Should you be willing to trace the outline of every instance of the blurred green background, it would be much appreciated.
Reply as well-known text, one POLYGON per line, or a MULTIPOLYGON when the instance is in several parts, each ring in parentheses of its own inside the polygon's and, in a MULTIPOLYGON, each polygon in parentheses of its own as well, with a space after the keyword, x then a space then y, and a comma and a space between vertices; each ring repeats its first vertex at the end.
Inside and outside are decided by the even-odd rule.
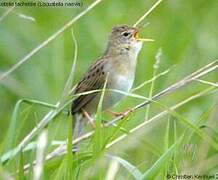
MULTIPOLYGON (((142 31, 140 36, 155 39, 155 43, 145 43, 139 56, 134 86, 152 78, 155 56, 159 48, 163 49, 158 73, 172 67, 172 71, 155 82, 154 93, 156 93, 201 67, 212 61, 218 57, 218 0, 164 0, 142 23, 150 22, 142 31)), ((71 68, 74 52, 74 46, 70 29, 68 29, 36 54, 30 60, 15 71, 0 84, 0 142, 3 142, 11 120, 12 112, 17 101, 23 98, 29 98, 54 104, 58 101, 71 68)), ((42 8, 16 7, 0 24, 0 73, 4 72, 66 23, 94 1, 88 0, 83 0, 83 7, 73 8, 42 8), (32 21, 19 17, 18 12, 33 17, 36 21, 32 21)), ((106 46, 108 35, 114 25, 123 24, 133 24, 156 2, 152 0, 103 0, 100 4, 74 24, 73 27, 78 44, 78 60, 74 82, 76 83, 94 60, 102 54, 106 46)), ((141 130, 139 134, 133 134, 119 145, 115 145, 112 152, 126 159, 137 166, 143 171, 149 168, 159 156, 154 153, 154 145, 161 153, 163 149, 163 138, 167 122, 162 119, 158 123, 141 130)), ((183 116, 194 122, 206 112, 211 111, 203 124, 211 125, 214 130, 218 130, 218 123, 217 94, 212 94, 191 102, 178 110, 183 116)), ((21 112, 17 126, 15 145, 32 129, 49 109, 24 105, 21 112)), ((199 82, 195 82, 160 100, 166 105, 172 105, 206 88, 207 84, 202 86, 199 82)), ((51 132, 52 139, 66 139, 67 118, 64 114, 51 126, 56 128, 56 132, 51 132)), ((126 126, 127 129, 135 126, 144 120, 145 108, 136 112, 126 126)), ((126 98, 113 110, 120 111, 133 106, 142 101, 132 98, 126 98)), ((214 83, 218 81, 218 74, 217 70, 203 78, 214 83)), ((190 164, 198 162, 197 157, 193 160, 181 162, 179 169, 185 171, 190 164)), ((148 97, 150 84, 135 92, 148 97)), ((133 178, 125 173, 125 169, 120 169, 118 179, 133 178)), ((160 112, 162 108, 152 104, 150 115, 160 112)), ((210 168, 203 169, 207 172, 218 172, 218 164, 210 168)), ((193 144, 199 149, 200 139, 194 139, 193 144)), ((184 126, 177 122, 178 133, 183 130, 184 126)), ((0 17, 7 9, 0 7, 0 17)), ((106 171, 109 163, 105 162, 106 166, 101 167, 106 171)), ((213 151, 208 156, 218 153, 213 151)), ((95 177, 92 172, 89 177, 95 177)))

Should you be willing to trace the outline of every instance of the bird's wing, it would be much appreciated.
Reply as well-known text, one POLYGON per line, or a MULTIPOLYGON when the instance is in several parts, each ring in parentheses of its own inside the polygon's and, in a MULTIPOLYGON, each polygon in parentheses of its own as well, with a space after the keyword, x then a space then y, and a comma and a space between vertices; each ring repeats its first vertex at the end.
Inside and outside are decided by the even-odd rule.
MULTIPOLYGON (((91 66, 87 73, 86 73, 84 77, 78 84, 75 90, 75 94, 81 93, 93 90, 95 90, 103 88, 105 81, 106 77, 106 73, 104 71, 104 65, 106 60, 101 59, 91 66)), ((86 95, 82 95, 78 97, 73 101, 71 109, 71 113, 73 114, 77 112, 82 108, 88 103, 93 100, 93 98, 99 93, 97 92, 95 93, 88 94, 86 95)))

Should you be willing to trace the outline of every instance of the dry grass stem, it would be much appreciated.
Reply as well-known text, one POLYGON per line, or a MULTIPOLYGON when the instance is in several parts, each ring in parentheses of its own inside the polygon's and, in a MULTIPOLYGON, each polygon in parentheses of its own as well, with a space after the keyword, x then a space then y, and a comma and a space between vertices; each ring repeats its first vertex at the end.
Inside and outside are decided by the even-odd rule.
MULTIPOLYGON (((215 87, 211 87, 207 89, 192 96, 180 102, 175 105, 170 107, 170 109, 174 110, 184 105, 189 102, 202 96, 206 94, 212 90, 216 88, 215 87)), ((132 133, 136 131, 158 119, 168 114, 169 112, 166 110, 165 110, 144 122, 133 128, 128 132, 131 133, 132 133)), ((46 156, 46 160, 49 160, 54 158, 55 157, 60 156, 66 153, 66 144, 64 144, 60 146, 52 152, 46 156)), ((73 139, 73 144, 76 144, 82 141, 83 140, 90 138, 94 133, 94 131, 91 131, 78 138, 74 140, 73 139)), ((125 134, 112 141, 111 143, 107 144, 106 148, 108 148, 120 141, 129 135, 125 134)), ((26 171, 30 165, 26 165, 25 168, 26 171)))
MULTIPOLYGON (((199 69, 193 73, 187 76, 181 80, 165 89, 155 95, 150 99, 153 100, 157 100, 161 97, 167 95, 184 86, 188 84, 196 79, 200 78, 209 73, 217 69, 218 67, 218 60, 214 60, 213 62, 199 69)), ((143 102, 134 107, 133 108, 134 111, 147 105, 151 103, 151 101, 147 100, 143 102)), ((122 119, 122 117, 118 117, 108 123, 106 124, 108 125, 112 124, 122 119)))
MULTIPOLYGON (((155 77, 157 73, 160 66, 162 51, 161 47, 160 49, 159 47, 158 51, 155 56, 156 61, 155 62, 153 66, 153 76, 151 77, 155 77)), ((152 82, 150 86, 149 95, 149 97, 148 95, 149 99, 152 98, 155 84, 155 80, 153 81, 152 82)), ((146 121, 149 117, 150 108, 150 104, 149 104, 146 109, 145 118, 146 121)))
POLYGON ((26 15, 26 14, 14 12, 14 14, 18 15, 19 18, 20 16, 20 18, 34 22, 36 21, 34 17, 26 15))
POLYGON ((154 10, 162 1, 163 0, 158 0, 144 15, 139 18, 133 26, 136 27, 138 24, 139 26, 139 22, 140 23, 154 10))
POLYGON ((49 37, 35 48, 31 51, 25 56, 10 68, 6 71, 0 76, 0 82, 9 75, 26 62, 29 61, 32 56, 37 53, 37 52, 48 44, 61 34, 70 27, 71 27, 73 23, 74 23, 82 17, 92 9, 103 0, 97 0, 95 1, 83 11, 80 13, 75 17, 67 23, 52 35, 49 37))
MULTIPOLYGON (((25 62, 33 55, 55 38, 70 26, 77 20, 85 14, 103 0, 97 0, 92 4, 88 7, 88 8, 73 19, 69 22, 63 27, 53 35, 51 36, 36 48, 28 54, 20 61, 16 64, 10 69, 6 72, 1 75, 0 77, 0 81, 3 79, 25 62)), ((37 127, 34 128, 21 142, 18 146, 18 149, 19 151, 29 143, 33 137, 37 134, 38 130, 42 129, 43 128, 49 123, 51 119, 50 117, 54 117, 58 114, 57 110, 52 110, 48 112, 40 122, 37 127)), ((74 88, 70 91, 69 95, 70 95, 75 87, 74 85, 74 88)), ((58 101, 56 105, 58 106, 61 104, 58 101)), ((16 151, 14 155, 18 153, 16 151)), ((120 117, 117 118, 121 119, 120 117)), ((155 7, 151 8, 154 9, 154 8, 155 7)), ((150 12, 152 11, 151 9, 150 12)), ((149 14, 148 12, 147 14, 149 14)))
POLYGON ((120 166, 117 160, 112 159, 109 166, 106 176, 106 180, 115 180, 116 179, 116 175, 118 171, 120 166))
MULTIPOLYGON (((218 68, 218 60, 216 60, 209 64, 189 75, 184 78, 176 83, 165 89, 159 93, 155 95, 150 99, 155 100, 156 100, 165 95, 167 95, 188 84, 196 79, 201 77, 213 71, 218 68)), ((46 157, 46 160, 48 160, 56 156, 58 156, 64 154, 66 151, 66 145, 64 144, 57 148, 46 157)), ((197 95, 189 97, 189 98, 176 105, 170 108, 175 109, 192 100, 196 98, 205 94, 205 91, 202 92, 197 94, 197 95)), ((91 131, 74 140, 73 139, 73 144, 76 144, 82 141, 83 140, 90 138, 94 133, 94 131, 91 131)), ((133 110, 134 111, 143 107, 152 102, 153 101, 146 101, 140 104, 139 104, 132 108, 133 110)), ((123 116, 120 116, 112 120, 105 124, 105 127, 107 127, 117 122, 118 121, 122 120, 123 116)), ((145 126, 143 125, 151 122, 151 121, 154 117, 147 121, 146 121, 142 124, 136 127, 136 129, 140 128, 141 126, 145 126)), ((163 114, 165 114, 169 111, 164 111, 163 114)), ((109 148, 111 143, 106 146, 109 148)), ((213 85, 212 88, 215 88, 213 85)), ((118 141, 119 141, 119 139, 115 140, 118 141)), ((159 116, 161 115, 156 115, 159 116)))
POLYGON ((2 22, 9 14, 10 13, 14 10, 15 6, 13 6, 11 7, 4 12, 6 13, 2 13, 4 14, 0 17, 0 22, 2 22))
POLYGON ((19 18, 34 22, 36 21, 34 17, 21 13, 17 12, 14 10, 16 6, 13 6, 8 9, 8 8, 1 7, 7 10, 0 18, 0 23, 3 16, 3 20, 9 13, 11 13, 19 17, 19 18))
MULTIPOLYGON (((175 105, 170 107, 171 110, 174 110, 179 108, 180 107, 193 100, 204 95, 213 89, 214 89, 213 87, 211 88, 209 88, 188 98, 180 102, 175 105)), ((158 114, 148 120, 147 120, 130 130, 129 133, 132 133, 138 130, 154 121, 168 114, 169 112, 170 111, 166 110, 158 114)), ((117 139, 108 144, 107 147, 108 148, 115 144, 123 139, 129 135, 125 134, 121 136, 117 139)))
POLYGON ((142 83, 136 87, 131 90, 131 92, 133 92, 141 88, 150 83, 151 83, 160 77, 165 75, 169 73, 171 69, 168 69, 160 73, 148 80, 142 83))
MULTIPOLYGON (((216 60, 211 63, 204 66, 193 73, 187 76, 181 80, 158 93, 151 98, 153 100, 157 100, 164 96, 169 94, 197 79, 198 79, 211 72, 217 69, 218 67, 218 60, 216 60)), ((40 122, 37 127, 34 128, 21 142, 17 147, 18 151, 13 154, 12 156, 14 156, 30 142, 32 138, 36 135, 38 131, 45 127, 63 108, 64 107, 61 108, 52 110, 47 114, 44 117, 40 122)), ((63 144, 58 147, 52 152, 46 156, 46 160, 48 160, 56 156, 62 155, 66 150, 66 144, 63 144)), ((94 131, 89 132, 74 140, 73 141, 73 145, 77 144, 82 141, 91 137, 94 133, 94 131)), ((132 108, 134 112, 135 111, 151 103, 152 101, 147 100, 132 108)), ((120 116, 112 120, 107 123, 105 123, 105 127, 106 127, 110 126, 119 121, 122 120, 123 116, 120 116)), ((28 166, 25 166, 25 169, 28 169, 28 166)), ((55 105, 59 106, 59 102, 55 105)))
POLYGON ((45 152, 47 144, 48 138, 48 133, 47 129, 43 131, 39 136, 39 138, 37 144, 36 165, 34 168, 34 178, 32 179, 36 180, 40 180, 42 176, 43 172, 44 161, 45 157, 45 152))
MULTIPOLYGON (((205 95, 212 90, 216 88, 215 87, 211 87, 207 89, 192 96, 180 102, 175 105, 170 107, 170 109, 174 110, 180 107, 193 100, 205 95)), ((168 114, 169 112, 166 110, 165 110, 146 121, 133 128, 128 132, 131 133, 132 133, 142 128, 156 120, 168 114)), ((52 152, 50 153, 46 156, 46 160, 49 160, 62 155, 66 154, 66 144, 62 144, 52 152)), ((76 144, 82 141, 91 137, 94 133, 94 131, 91 131, 74 140, 73 139, 73 144, 76 144)), ((128 136, 129 135, 125 134, 123 135, 122 135, 113 141, 111 143, 107 144, 106 148, 109 148, 115 144, 122 140, 128 136)), ((28 170, 28 169, 30 165, 28 164, 24 166, 24 170, 28 170)), ((32 163, 35 164, 36 162, 32 163)))
POLYGON ((214 87, 218 87, 218 83, 215 83, 203 80, 199 79, 197 79, 195 80, 203 84, 214 86, 214 87))

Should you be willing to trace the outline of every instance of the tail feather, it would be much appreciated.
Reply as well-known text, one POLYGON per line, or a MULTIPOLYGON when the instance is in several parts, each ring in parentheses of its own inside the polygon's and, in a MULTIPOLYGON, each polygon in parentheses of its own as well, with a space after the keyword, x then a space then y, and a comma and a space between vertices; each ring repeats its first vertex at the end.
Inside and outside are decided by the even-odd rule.
POLYGON ((84 124, 83 119, 83 115, 79 113, 77 113, 73 115, 73 139, 75 139, 79 137, 83 134, 83 128, 84 124))

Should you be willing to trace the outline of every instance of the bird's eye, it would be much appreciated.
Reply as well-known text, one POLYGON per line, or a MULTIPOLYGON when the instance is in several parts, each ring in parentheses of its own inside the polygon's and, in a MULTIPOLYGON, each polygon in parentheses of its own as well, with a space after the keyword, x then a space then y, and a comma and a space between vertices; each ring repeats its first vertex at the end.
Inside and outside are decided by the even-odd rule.
POLYGON ((130 33, 126 32, 122 34, 124 35, 122 36, 126 37, 130 35, 130 33))

